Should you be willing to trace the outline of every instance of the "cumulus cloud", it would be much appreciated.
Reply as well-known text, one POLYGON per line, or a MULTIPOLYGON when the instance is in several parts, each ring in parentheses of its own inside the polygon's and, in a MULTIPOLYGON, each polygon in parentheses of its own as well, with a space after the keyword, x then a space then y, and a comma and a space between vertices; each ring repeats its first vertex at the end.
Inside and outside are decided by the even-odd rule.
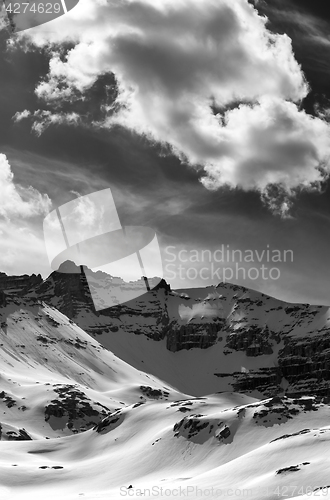
POLYGON ((13 120, 17 123, 27 118, 31 115, 31 112, 28 110, 24 110, 21 112, 16 112, 14 116, 13 115, 13 120))
MULTIPOLYGON (((310 188, 322 180, 322 175, 327 171, 330 145, 328 124, 320 118, 313 118, 297 107, 308 92, 308 87, 301 69, 294 56, 289 36, 271 33, 267 28, 267 19, 259 15, 247 0, 138 0, 81 0, 77 7, 66 16, 27 33, 30 42, 38 46, 50 46, 52 52, 48 75, 36 88, 37 96, 49 103, 69 100, 77 91, 84 92, 104 73, 111 72, 115 74, 119 89, 116 112, 97 125, 108 127, 119 124, 146 136, 154 141, 169 144, 175 153, 193 166, 204 167, 203 184, 211 190, 225 185, 250 190, 259 190, 272 207, 268 185, 280 184, 289 198, 297 187, 310 188), (75 45, 64 55, 59 50, 59 44, 71 42, 75 45)), ((44 121, 36 120, 35 130, 39 133, 53 121, 49 114, 44 121)), ((280 211, 283 215, 291 205, 288 200, 282 203, 280 211)), ((55 112, 54 122, 61 122, 55 112)))
POLYGON ((39 191, 32 187, 24 187, 14 183, 14 176, 7 158, 5 154, 0 154, 0 217, 7 219, 18 217, 27 218, 48 213, 51 205, 51 201, 48 195, 39 193, 39 191))
POLYGON ((221 131, 222 138, 221 142, 227 144, 227 150, 218 165, 213 163, 205 167, 208 176, 203 178, 203 182, 209 187, 215 188, 224 183, 234 186, 239 186, 247 190, 252 189, 257 185, 262 191, 270 184, 282 184, 288 189, 292 189, 298 186, 309 186, 324 179, 320 167, 323 160, 329 158, 330 153, 329 128, 326 122, 298 110, 296 104, 277 99, 264 97, 254 106, 241 105, 236 109, 225 114, 225 124, 221 131))

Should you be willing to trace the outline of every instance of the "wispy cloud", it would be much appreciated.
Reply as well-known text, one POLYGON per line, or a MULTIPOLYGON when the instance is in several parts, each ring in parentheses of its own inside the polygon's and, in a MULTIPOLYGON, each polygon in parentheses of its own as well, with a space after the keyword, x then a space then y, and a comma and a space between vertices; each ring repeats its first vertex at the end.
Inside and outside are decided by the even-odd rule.
POLYGON ((17 123, 30 117, 33 119, 32 129, 39 137, 50 125, 73 124, 77 124, 81 122, 80 117, 77 113, 53 112, 49 110, 38 110, 32 113, 28 110, 23 110, 22 112, 18 112, 14 115, 13 120, 17 123))

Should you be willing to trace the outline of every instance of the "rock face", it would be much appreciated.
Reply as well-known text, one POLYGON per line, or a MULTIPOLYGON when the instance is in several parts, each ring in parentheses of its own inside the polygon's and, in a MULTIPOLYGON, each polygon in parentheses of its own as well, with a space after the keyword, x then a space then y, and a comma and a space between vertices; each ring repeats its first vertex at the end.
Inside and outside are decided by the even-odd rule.
POLYGON ((4 299, 4 295, 20 296, 24 296, 31 288, 38 285, 42 283, 42 278, 40 274, 36 275, 34 274, 30 276, 29 275, 17 276, 8 276, 4 273, 0 273, 0 306, 3 299, 4 299), (5 294, 2 293, 5 291, 5 294))
POLYGON ((48 278, 37 285, 34 290, 36 296, 46 302, 53 305, 64 314, 70 318, 75 318, 82 310, 91 311, 94 315, 96 313, 87 282, 84 273, 69 273, 53 272, 48 278))
MULTIPOLYGON (((289 304, 244 287, 221 282, 217 287, 173 291, 163 279, 153 290, 131 301, 100 311, 95 310, 84 270, 71 263, 65 263, 62 272, 54 272, 44 281, 38 276, 9 277, 0 273, 0 310, 19 299, 29 303, 42 301, 59 310, 113 352, 138 368, 165 379, 163 372, 159 372, 154 357, 152 346, 158 344, 173 356, 180 351, 190 351, 196 360, 196 350, 207 351, 202 363, 196 370, 212 372, 210 376, 215 381, 211 388, 249 393, 257 392, 267 397, 276 394, 317 394, 330 397, 330 318, 329 307, 304 304, 289 304), (125 348, 117 352, 119 342, 123 346, 130 339, 139 345, 139 336, 149 340, 150 349, 138 363, 133 344, 130 348, 134 355, 127 360, 125 348)), ((120 287, 121 279, 108 277, 114 286, 120 287)), ((1 327, 5 330, 6 318, 0 317, 1 327)))

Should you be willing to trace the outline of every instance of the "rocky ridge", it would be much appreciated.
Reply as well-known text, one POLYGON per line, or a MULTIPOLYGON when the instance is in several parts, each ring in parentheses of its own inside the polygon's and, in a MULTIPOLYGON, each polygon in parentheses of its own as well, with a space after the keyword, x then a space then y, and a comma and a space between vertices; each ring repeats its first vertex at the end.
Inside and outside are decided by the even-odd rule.
MULTIPOLYGON (((277 394, 316 394, 328 397, 330 385, 330 307, 305 304, 290 304, 238 285, 222 283, 215 287, 173 291, 163 279, 154 289, 129 302, 96 312, 84 272, 77 267, 73 273, 53 272, 45 281, 38 276, 9 277, 0 274, 0 304, 44 302, 56 308, 108 348, 125 360, 125 352, 133 351, 139 343, 138 338, 151 341, 157 352, 165 352, 173 358, 183 351, 195 361, 198 351, 204 350, 203 363, 208 363, 208 356, 214 360, 210 362, 210 392, 215 388, 266 396, 277 394), (219 352, 217 363, 214 353, 219 352), (128 339, 133 345, 127 345, 128 339)), ((163 374, 150 357, 156 355, 148 351, 141 355, 142 360, 126 359, 132 364, 164 379, 163 374)), ((205 368, 205 364, 195 368, 201 371, 205 368)), ((5 318, 1 323, 5 328, 5 318)))

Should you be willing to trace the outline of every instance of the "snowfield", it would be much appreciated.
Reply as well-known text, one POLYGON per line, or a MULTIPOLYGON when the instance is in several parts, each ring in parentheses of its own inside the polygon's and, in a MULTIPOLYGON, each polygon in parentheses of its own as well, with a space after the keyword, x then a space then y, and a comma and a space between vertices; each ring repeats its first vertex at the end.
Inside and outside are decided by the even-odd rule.
POLYGON ((287 498, 330 498, 330 406, 319 398, 311 396, 291 397, 279 396, 263 399, 231 392, 223 392, 197 397, 180 392, 167 382, 134 368, 114 355, 56 309, 43 304, 28 305, 11 303, 1 309, 2 319, 0 335, 0 499, 98 499, 187 497, 192 499, 203 498, 250 498, 256 500, 287 498))

